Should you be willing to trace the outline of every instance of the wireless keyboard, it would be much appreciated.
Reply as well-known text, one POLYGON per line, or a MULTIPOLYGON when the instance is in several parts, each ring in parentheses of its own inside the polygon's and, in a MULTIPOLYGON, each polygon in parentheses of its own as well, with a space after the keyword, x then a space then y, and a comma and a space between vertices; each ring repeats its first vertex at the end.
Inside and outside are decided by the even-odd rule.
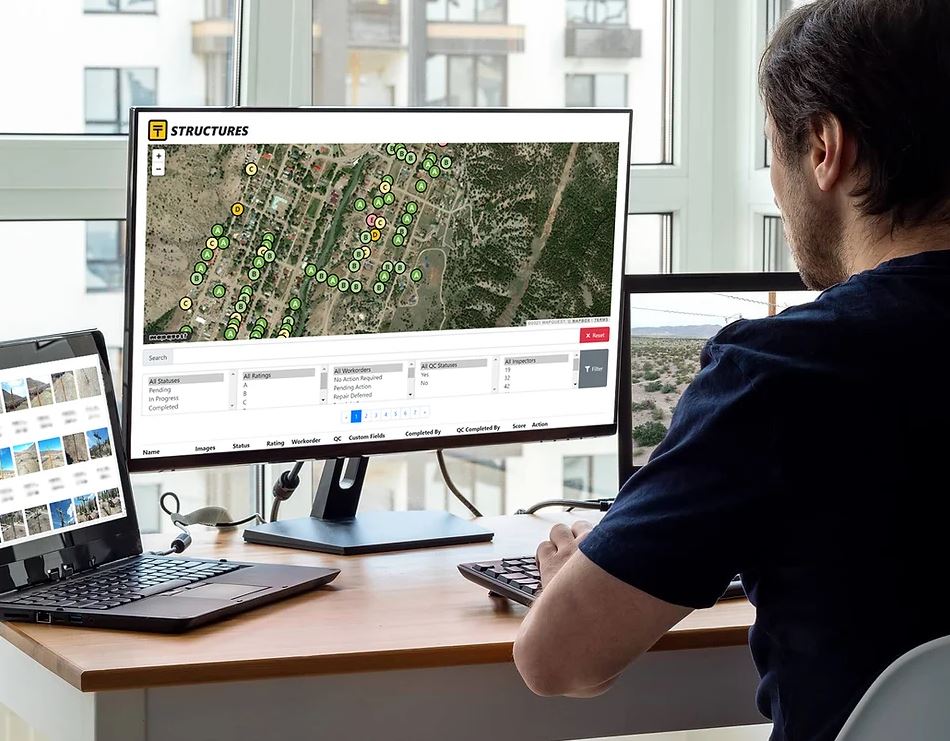
MULTIPOLYGON (((464 577, 496 594, 523 605, 530 607, 541 593, 542 588, 537 560, 533 555, 519 558, 511 558, 462 564, 457 567, 464 577)), ((746 596, 740 580, 736 576, 722 596, 721 600, 741 598, 746 596)))

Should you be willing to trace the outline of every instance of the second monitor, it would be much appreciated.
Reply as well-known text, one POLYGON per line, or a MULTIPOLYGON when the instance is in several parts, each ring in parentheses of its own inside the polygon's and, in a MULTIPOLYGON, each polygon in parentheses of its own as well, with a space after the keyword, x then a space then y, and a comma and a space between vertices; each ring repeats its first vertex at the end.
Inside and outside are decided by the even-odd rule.
MULTIPOLYGON (((137 109, 133 112, 125 422, 132 471, 299 459, 356 457, 379 453, 613 434, 616 428, 621 293, 631 118, 630 111, 137 109)), ((361 468, 336 466, 351 500, 358 495, 361 468)), ((315 513, 317 521, 331 510, 355 515, 355 504, 315 513)))

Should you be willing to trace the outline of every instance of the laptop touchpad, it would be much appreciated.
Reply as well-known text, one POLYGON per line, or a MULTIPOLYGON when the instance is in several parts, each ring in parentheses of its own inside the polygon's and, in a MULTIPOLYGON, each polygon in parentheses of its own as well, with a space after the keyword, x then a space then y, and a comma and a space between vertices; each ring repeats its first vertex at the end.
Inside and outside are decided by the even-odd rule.
POLYGON ((221 600, 231 600, 238 599, 250 594, 268 589, 268 587, 222 583, 212 583, 181 591, 177 596, 192 598, 201 598, 221 600))

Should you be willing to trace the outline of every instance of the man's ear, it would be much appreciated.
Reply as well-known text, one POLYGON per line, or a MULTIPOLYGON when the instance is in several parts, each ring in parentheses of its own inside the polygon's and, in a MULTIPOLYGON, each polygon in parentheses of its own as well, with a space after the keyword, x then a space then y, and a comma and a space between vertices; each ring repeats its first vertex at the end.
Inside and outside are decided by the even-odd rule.
POLYGON ((853 140, 845 130, 839 118, 831 114, 812 119, 809 152, 809 164, 814 174, 817 186, 824 192, 829 192, 849 176, 856 161, 856 151, 853 140))

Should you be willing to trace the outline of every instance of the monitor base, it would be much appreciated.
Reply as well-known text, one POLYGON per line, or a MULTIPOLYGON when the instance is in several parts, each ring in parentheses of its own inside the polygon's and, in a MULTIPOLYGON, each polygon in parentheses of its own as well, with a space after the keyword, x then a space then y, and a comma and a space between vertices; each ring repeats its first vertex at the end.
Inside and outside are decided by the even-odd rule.
POLYGON ((400 511, 396 512, 368 512, 347 520, 331 520, 309 517, 281 520, 244 529, 244 538, 248 543, 295 548, 339 555, 354 555, 491 541, 494 533, 446 512, 426 511, 400 511))

